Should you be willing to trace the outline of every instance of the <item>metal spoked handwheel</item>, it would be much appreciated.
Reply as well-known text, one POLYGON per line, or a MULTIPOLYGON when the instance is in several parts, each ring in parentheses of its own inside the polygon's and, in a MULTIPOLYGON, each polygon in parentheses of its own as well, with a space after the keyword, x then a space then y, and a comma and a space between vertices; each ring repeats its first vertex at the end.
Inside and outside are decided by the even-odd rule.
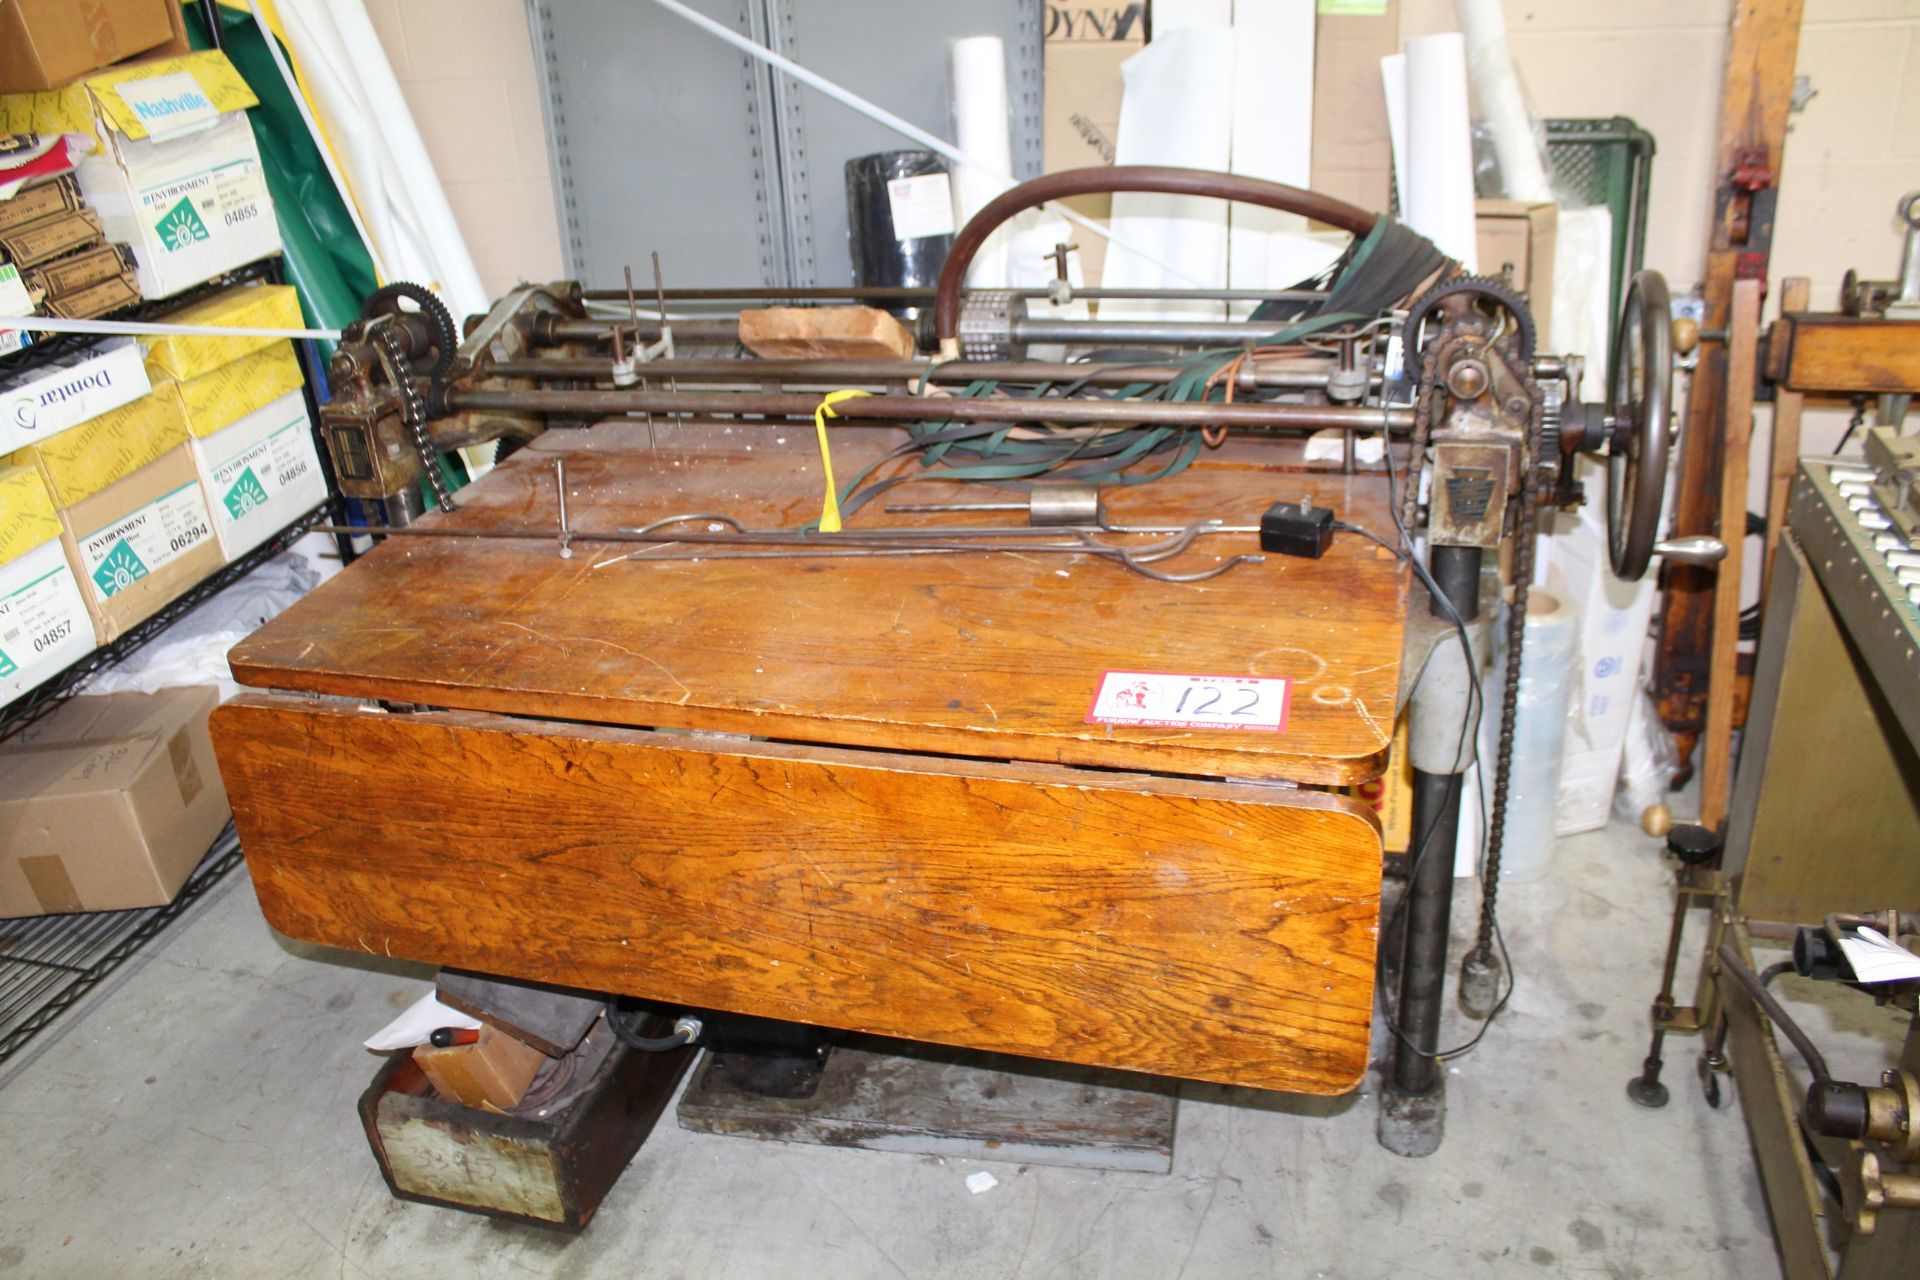
POLYGON ((1610 559, 1615 575, 1630 582, 1644 576, 1657 543, 1672 439, 1671 390, 1673 353, 1670 298, 1665 279, 1656 271, 1640 271, 1631 279, 1623 305, 1614 346, 1616 353, 1608 399, 1608 416, 1612 424, 1607 459, 1607 523, 1610 559))

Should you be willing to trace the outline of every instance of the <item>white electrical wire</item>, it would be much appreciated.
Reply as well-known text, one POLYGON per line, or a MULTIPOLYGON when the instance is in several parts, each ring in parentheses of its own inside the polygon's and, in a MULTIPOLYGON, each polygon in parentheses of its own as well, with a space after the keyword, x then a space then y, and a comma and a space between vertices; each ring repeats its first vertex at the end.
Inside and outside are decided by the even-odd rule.
MULTIPOLYGON (((656 4, 738 49, 957 164, 968 165, 1010 185, 1015 181, 1010 174, 998 172, 993 165, 979 165, 962 150, 811 70, 675 0, 653 0, 656 4)), ((1143 258, 1171 276, 1197 287, 1205 285, 1138 246, 1115 234, 1109 228, 1057 202, 1048 201, 1043 207, 1092 233, 1143 258)))
POLYGON ((254 337, 337 340, 341 337, 341 330, 318 328, 235 327, 216 325, 175 324, 157 322, 74 319, 31 315, 27 316, 0 316, 0 331, 11 330, 103 336, 177 336, 254 337))

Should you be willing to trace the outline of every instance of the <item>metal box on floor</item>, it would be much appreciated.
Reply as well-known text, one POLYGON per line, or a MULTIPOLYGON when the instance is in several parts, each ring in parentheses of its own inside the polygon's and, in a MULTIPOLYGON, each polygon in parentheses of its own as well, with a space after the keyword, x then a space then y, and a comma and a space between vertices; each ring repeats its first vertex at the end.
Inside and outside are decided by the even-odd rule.
MULTIPOLYGON (((518 1115, 472 1109, 437 1097, 410 1055, 397 1055, 379 1071, 358 1108, 372 1148, 394 1197, 572 1231, 582 1230, 650 1132, 696 1053, 691 1049, 649 1054, 616 1045, 599 1058, 584 1089, 560 1095, 544 1117, 538 1107, 523 1107, 518 1115)), ((589 1039, 607 1034, 600 1026, 589 1039)))

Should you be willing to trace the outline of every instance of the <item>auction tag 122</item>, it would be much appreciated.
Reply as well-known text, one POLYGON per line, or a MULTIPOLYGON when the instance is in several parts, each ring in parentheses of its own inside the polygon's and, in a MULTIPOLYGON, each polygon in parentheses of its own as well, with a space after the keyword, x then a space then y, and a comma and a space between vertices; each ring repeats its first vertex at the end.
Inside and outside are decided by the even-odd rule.
POLYGON ((1108 671, 1103 674, 1085 721, 1095 723, 1223 730, 1281 731, 1288 722, 1291 681, 1286 678, 1146 672, 1108 671))

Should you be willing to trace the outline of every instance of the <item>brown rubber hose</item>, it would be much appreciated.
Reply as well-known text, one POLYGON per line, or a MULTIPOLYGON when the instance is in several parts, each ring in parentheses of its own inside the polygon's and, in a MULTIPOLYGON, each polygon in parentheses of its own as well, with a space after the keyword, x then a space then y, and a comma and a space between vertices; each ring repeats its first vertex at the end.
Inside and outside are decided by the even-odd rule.
POLYGON ((1051 201, 1092 194, 1147 193, 1202 196, 1252 204, 1308 217, 1362 237, 1371 231, 1381 216, 1336 198, 1274 182, 1204 170, 1165 166, 1106 166, 1070 170, 1043 176, 1014 186, 981 208, 957 234, 939 277, 934 309, 935 333, 942 341, 957 338, 962 286, 973 257, 990 235, 1015 214, 1051 201))

